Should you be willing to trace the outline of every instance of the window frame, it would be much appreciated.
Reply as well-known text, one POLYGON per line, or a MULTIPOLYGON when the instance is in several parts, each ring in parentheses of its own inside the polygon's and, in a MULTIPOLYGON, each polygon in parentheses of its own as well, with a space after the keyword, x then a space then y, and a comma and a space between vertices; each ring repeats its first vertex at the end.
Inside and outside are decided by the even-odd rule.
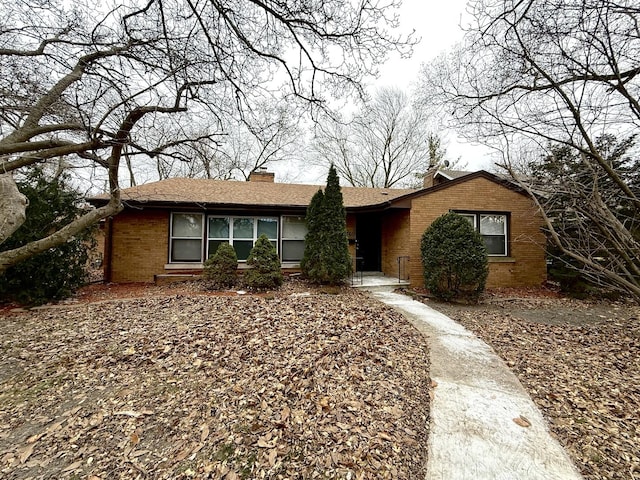
POLYGON ((302 260, 302 256, 298 259, 290 260, 284 260, 284 253, 285 249, 284 246, 285 242, 297 242, 302 241, 304 246, 305 237, 309 230, 306 227, 306 222, 304 213, 301 215, 283 215, 279 218, 281 218, 280 232, 280 239, 281 247, 280 252, 282 252, 281 257, 281 263, 294 264, 299 264, 302 260), (304 224, 306 232, 302 239, 298 238, 289 237, 285 237, 284 230, 285 218, 301 218, 304 224))
POLYGON ((203 260, 203 238, 205 230, 204 220, 205 216, 204 213, 199 212, 178 211, 174 212, 171 212, 169 231, 169 264, 202 264, 203 260), (199 238, 200 244, 200 260, 174 260, 174 240, 193 240, 199 237, 183 237, 174 236, 173 232, 174 228, 174 216, 181 215, 200 216, 201 233, 199 238))
POLYGON ((493 257, 509 257, 510 251, 510 243, 509 239, 510 231, 510 212, 498 211, 479 211, 462 210, 453 212, 468 218, 473 217, 473 228, 480 234, 484 241, 485 237, 491 236, 494 237, 498 235, 483 235, 481 231, 482 217, 487 216, 500 216, 504 217, 504 234, 502 235, 504 238, 504 253, 488 253, 488 256, 493 257))
MULTIPOLYGON (((205 254, 207 259, 213 252, 209 252, 209 241, 227 241, 233 248, 234 244, 234 240, 243 241, 251 241, 253 247, 259 236, 258 231, 259 221, 265 219, 276 220, 276 238, 268 237, 274 245, 278 254, 279 250, 279 240, 278 236, 281 222, 280 216, 259 215, 254 216, 210 214, 206 216, 206 231, 204 232, 206 244, 205 249, 205 254), (210 218, 224 218, 229 220, 228 229, 228 237, 210 237, 209 222, 210 218), (234 236, 234 223, 235 219, 251 219, 253 224, 252 227, 252 237, 238 237, 237 240, 234 236)), ((247 259, 238 259, 238 263, 246 263, 247 259)))
MULTIPOLYGON (((170 211, 169 222, 168 261, 165 268, 173 268, 202 265, 207 258, 215 252, 210 251, 210 241, 226 242, 233 246, 233 225, 234 219, 241 218, 253 219, 253 228, 252 239, 246 238, 237 240, 251 240, 253 247, 257 239, 260 220, 267 219, 276 222, 275 234, 276 238, 269 236, 269 240, 273 243, 280 259, 281 264, 294 265, 299 265, 302 259, 292 260, 283 260, 282 253, 287 241, 300 241, 304 242, 304 238, 294 238, 283 235, 285 218, 299 218, 304 222, 305 214, 267 215, 227 215, 214 213, 186 211, 170 211), (182 237, 174 236, 174 217, 179 215, 200 216, 201 237, 182 237), (174 240, 196 240, 200 241, 200 260, 174 260, 174 240), (228 220, 228 237, 211 237, 209 221, 212 218, 222 218, 228 220)), ((246 259, 239 259, 237 263, 242 264, 246 263, 246 259)))

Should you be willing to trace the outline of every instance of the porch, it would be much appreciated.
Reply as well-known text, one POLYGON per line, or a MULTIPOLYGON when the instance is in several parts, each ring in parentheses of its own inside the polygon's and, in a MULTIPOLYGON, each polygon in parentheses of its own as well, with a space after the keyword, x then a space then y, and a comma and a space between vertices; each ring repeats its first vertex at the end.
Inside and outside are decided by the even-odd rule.
POLYGON ((410 286, 410 281, 399 279, 397 276, 395 277, 388 276, 381 272, 364 272, 358 271, 353 274, 351 280, 351 286, 358 288, 366 288, 388 286, 399 287, 410 286))

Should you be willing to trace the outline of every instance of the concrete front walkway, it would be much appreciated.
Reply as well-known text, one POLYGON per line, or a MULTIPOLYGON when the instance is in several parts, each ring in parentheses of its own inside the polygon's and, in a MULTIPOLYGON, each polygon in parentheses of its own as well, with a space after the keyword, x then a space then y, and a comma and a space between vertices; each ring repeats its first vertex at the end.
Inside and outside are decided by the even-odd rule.
POLYGON ((362 285, 376 298, 400 311, 429 338, 433 395, 430 409, 431 415, 428 451, 427 480, 452 480, 570 480, 582 478, 559 443, 551 437, 543 417, 515 376, 489 346, 453 320, 421 303, 410 299, 405 295, 393 293, 394 285, 381 286, 378 280, 372 285, 362 285))

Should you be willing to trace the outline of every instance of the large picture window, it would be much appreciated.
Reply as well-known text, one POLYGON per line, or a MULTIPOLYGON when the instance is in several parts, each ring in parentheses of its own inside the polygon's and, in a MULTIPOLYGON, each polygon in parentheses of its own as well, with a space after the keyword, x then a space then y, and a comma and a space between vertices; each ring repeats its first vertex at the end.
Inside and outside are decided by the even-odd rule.
POLYGON ((507 214, 479 213, 460 212, 459 214, 468 220, 474 228, 479 232, 483 239, 489 255, 494 256, 507 256, 507 247, 508 243, 507 228, 507 214))
POLYGON ((282 219, 282 253, 281 257, 283 262, 300 262, 303 256, 304 250, 304 239, 307 232, 307 228, 304 216, 284 216, 282 219))
POLYGON ((172 213, 170 223, 170 263, 201 263, 209 256, 215 253, 220 243, 227 243, 233 246, 239 261, 245 262, 258 237, 265 234, 280 254, 282 261, 299 263, 302 258, 304 250, 304 238, 307 232, 304 216, 292 216, 272 217, 217 216, 198 213, 172 213))
POLYGON ((196 213, 173 213, 171 220, 171 229, 170 256, 171 262, 202 262, 203 215, 196 213))
POLYGON ((265 234, 277 249, 278 231, 278 219, 274 217, 216 217, 212 216, 208 218, 208 246, 207 256, 214 254, 220 243, 228 243, 233 246, 239 261, 246 261, 257 239, 260 235, 265 234))

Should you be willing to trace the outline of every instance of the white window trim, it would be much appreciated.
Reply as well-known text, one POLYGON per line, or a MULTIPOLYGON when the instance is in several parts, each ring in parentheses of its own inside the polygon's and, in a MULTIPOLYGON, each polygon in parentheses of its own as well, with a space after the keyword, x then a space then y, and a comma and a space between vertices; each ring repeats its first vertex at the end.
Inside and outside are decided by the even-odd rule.
POLYGON ((504 231, 502 235, 504 239, 504 253, 498 253, 488 254, 489 256, 496 257, 507 257, 509 252, 508 237, 508 215, 504 213, 478 212, 477 217, 477 229, 481 236, 483 236, 481 229, 481 218, 484 216, 497 216, 504 217, 504 221, 503 225, 504 227, 504 231))
MULTIPOLYGON (((237 239, 240 240, 251 240, 254 244, 258 237, 258 221, 261 219, 271 219, 277 221, 277 238, 269 238, 269 240, 275 244, 278 255, 281 255, 283 241, 301 239, 283 237, 283 232, 284 218, 289 217, 304 217, 304 215, 283 215, 277 216, 261 215, 253 216, 208 214, 199 212, 179 211, 171 212, 169 223, 169 248, 168 257, 169 261, 165 265, 165 269, 169 270, 192 269, 202 268, 204 260, 213 252, 209 252, 209 240, 227 241, 231 245, 233 245, 233 219, 238 218, 250 218, 254 220, 253 225, 253 239, 237 239), (173 261, 173 240, 193 240, 197 237, 173 237, 173 219, 174 215, 199 215, 201 219, 202 232, 201 243, 201 260, 191 262, 181 261, 173 261), (226 218, 230 220, 229 225, 229 238, 209 238, 209 218, 226 218)), ((281 261, 281 266, 290 268, 299 266, 300 261, 281 261)), ((247 260, 238 260, 239 268, 243 268, 247 260)))
MULTIPOLYGON (((254 246, 258 236, 258 221, 262 219, 269 219, 276 220, 277 224, 276 233, 278 233, 282 222, 280 218, 281 217, 264 215, 254 216, 226 215, 207 215, 206 231, 205 234, 206 238, 205 253, 207 259, 213 252, 209 252, 209 241, 213 240, 222 241, 226 241, 233 246, 234 236, 233 229, 234 219, 253 219, 253 229, 252 238, 238 238, 237 241, 247 241, 251 240, 254 246), (209 237, 209 218, 225 218, 229 219, 229 234, 228 238, 216 237, 209 237)), ((279 252, 279 239, 269 237, 269 240, 275 243, 277 252, 279 252)), ((238 263, 246 263, 246 260, 240 260, 239 258, 238 263)))
POLYGON ((456 213, 464 217, 473 217, 473 228, 482 236, 480 229, 481 224, 480 220, 482 216, 500 216, 504 217, 504 239, 505 253, 488 253, 488 257, 496 257, 505 258, 509 257, 509 217, 508 213, 502 212, 480 211, 456 211, 456 213))
POLYGON ((169 239, 169 264, 182 264, 192 266, 200 265, 204 262, 202 258, 203 252, 203 247, 202 242, 205 229, 204 220, 204 214, 198 212, 178 211, 176 212, 171 212, 170 220, 169 239), (197 237, 173 237, 173 221, 174 215, 192 215, 201 217, 201 226, 203 233, 200 237, 201 244, 200 253, 200 259, 192 262, 178 261, 173 261, 173 240, 193 240, 197 237))
MULTIPOLYGON (((300 218, 300 217, 304 219, 305 215, 282 215, 280 225, 280 252, 284 251, 283 250, 282 245, 284 241, 304 241, 304 239, 285 237, 284 234, 284 218, 300 218)), ((281 264, 289 266, 299 266, 302 259, 296 260, 283 260, 281 256, 281 264)))

